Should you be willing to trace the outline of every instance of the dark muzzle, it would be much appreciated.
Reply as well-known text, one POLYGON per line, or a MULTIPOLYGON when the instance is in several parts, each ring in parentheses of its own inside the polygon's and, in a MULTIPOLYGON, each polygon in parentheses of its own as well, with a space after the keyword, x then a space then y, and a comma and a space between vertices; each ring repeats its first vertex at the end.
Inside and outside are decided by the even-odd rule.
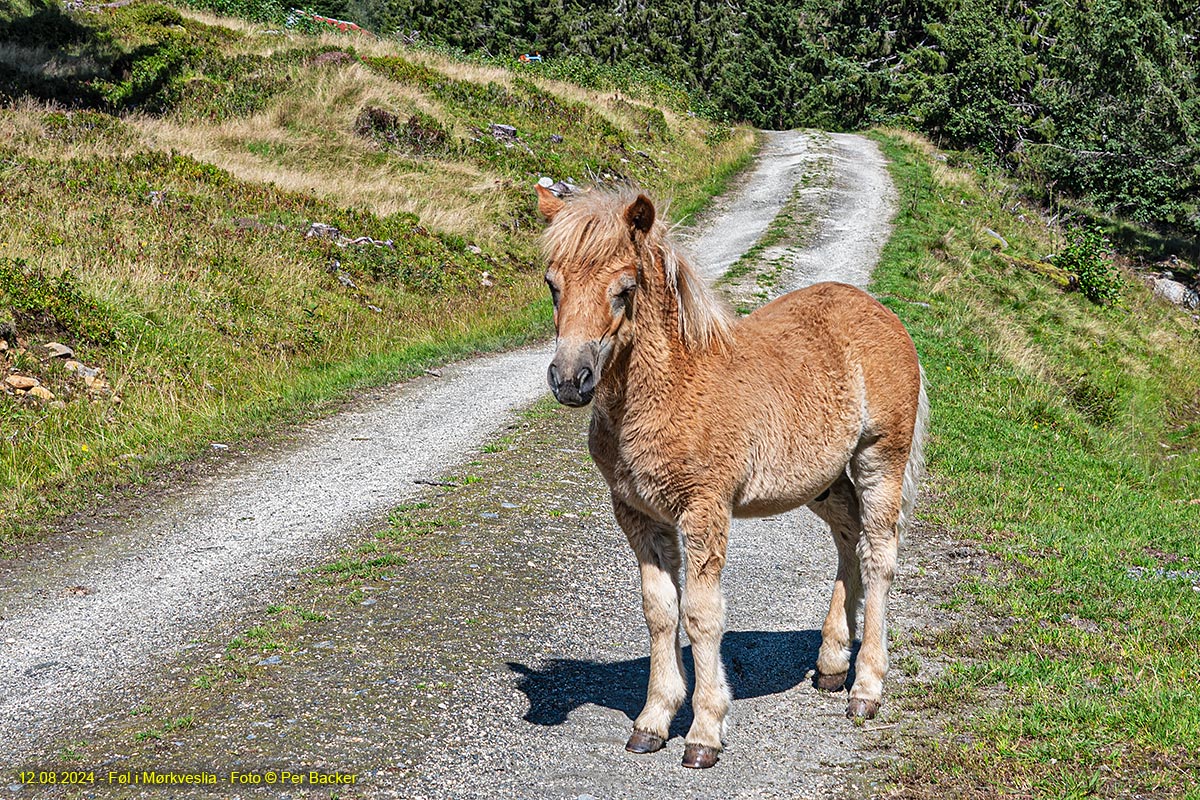
POLYGON ((556 399, 564 405, 575 407, 585 406, 592 401, 597 380, 595 365, 574 363, 569 365, 568 360, 556 355, 548 370, 548 383, 556 399))

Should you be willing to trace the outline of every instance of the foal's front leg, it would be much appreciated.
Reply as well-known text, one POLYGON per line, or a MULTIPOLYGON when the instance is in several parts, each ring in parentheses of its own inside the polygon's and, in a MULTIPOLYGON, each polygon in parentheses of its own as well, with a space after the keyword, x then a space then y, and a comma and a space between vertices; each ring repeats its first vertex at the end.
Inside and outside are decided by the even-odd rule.
POLYGON ((725 561, 730 518, 727 510, 685 512, 680 528, 684 536, 687 556, 687 579, 684 602, 683 619, 692 647, 696 683, 693 699, 694 720, 687 736, 682 766, 701 769, 715 766, 721 749, 726 717, 731 704, 731 693, 725 677, 720 651, 725 622, 725 603, 721 583, 721 574, 725 561))
POLYGON ((614 497, 613 501, 616 518, 624 531, 638 559, 641 578, 644 613, 651 640, 650 661, 650 676, 645 706, 634 724, 634 730, 625 748, 635 753, 649 753, 662 749, 668 737, 670 724, 686 696, 678 630, 679 612, 679 577, 680 557, 678 535, 673 528, 657 523, 614 497))

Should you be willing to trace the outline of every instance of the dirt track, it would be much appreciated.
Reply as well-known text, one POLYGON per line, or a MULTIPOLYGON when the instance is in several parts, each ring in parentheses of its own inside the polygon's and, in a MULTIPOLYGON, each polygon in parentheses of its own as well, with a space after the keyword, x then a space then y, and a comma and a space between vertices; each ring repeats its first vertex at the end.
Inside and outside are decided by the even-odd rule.
MULTIPOLYGON (((480 485, 441 498, 411 481, 436 478, 514 420, 516 410, 544 394, 545 348, 465 362, 431 378, 382 391, 344 413, 296 432, 285 445, 232 456, 210 477, 130 519, 107 521, 104 534, 62 545, 33 568, 6 566, 0 582, 0 750, 27 767, 98 729, 117 731, 131 708, 199 704, 194 725, 165 744, 132 745, 115 732, 96 735, 105 761, 119 765, 264 769, 318 765, 355 770, 363 783, 341 796, 463 797, 816 797, 864 794, 857 776, 864 749, 887 739, 886 720, 859 730, 840 716, 846 699, 818 694, 808 683, 835 563, 827 531, 806 512, 735 525, 726 577, 730 611, 725 656, 736 695, 727 751, 717 769, 700 774, 679 768, 680 737, 653 757, 629 757, 621 747, 644 693, 646 643, 632 558, 608 510, 602 484, 584 455, 585 414, 549 411, 523 424, 509 453, 484 459, 480 485), (247 687, 197 701, 176 680, 264 607, 305 590, 298 571, 323 560, 413 496, 433 499, 433 512, 460 520, 462 527, 435 540, 439 556, 405 566, 392 580, 367 588, 372 605, 351 607, 305 629, 296 652, 264 671, 247 687)), ((806 170, 821 162, 834 171, 832 189, 814 198, 819 233, 781 278, 785 288, 834 277, 863 285, 886 237, 893 200, 882 157, 867 139, 770 133, 762 157, 739 191, 719 204, 688 243, 713 278, 759 237, 806 170)))

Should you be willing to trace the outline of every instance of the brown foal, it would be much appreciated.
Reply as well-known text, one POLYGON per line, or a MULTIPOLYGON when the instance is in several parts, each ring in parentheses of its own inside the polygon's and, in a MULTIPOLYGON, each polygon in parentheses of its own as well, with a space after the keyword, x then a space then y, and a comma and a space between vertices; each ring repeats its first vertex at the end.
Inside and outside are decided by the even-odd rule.
POLYGON ((661 749, 686 692, 678 628, 681 619, 692 645, 695 666, 694 721, 687 735, 683 766, 702 768, 716 764, 731 698, 719 654, 726 616, 721 577, 732 516, 770 516, 805 504, 830 526, 838 554, 838 568, 817 662, 818 687, 837 691, 847 679, 859 600, 866 594, 862 639, 846 715, 871 719, 880 706, 887 659, 885 610, 901 537, 916 497, 928 409, 921 368, 912 341, 896 316, 866 293, 847 285, 827 282, 785 295, 740 320, 716 299, 673 243, 648 197, 595 190, 566 202, 538 186, 539 208, 549 222, 543 238, 558 346, 548 372, 549 384, 559 402, 576 407, 594 402, 589 437, 590 452, 611 489, 614 513, 638 559, 651 650, 648 696, 626 748, 642 754, 661 749), (681 593, 680 566, 685 566, 686 583, 681 593))

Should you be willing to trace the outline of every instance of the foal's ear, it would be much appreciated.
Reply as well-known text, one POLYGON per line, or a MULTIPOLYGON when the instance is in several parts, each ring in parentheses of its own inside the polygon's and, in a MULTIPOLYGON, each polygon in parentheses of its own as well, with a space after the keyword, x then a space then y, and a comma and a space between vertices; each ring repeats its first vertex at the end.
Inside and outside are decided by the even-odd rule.
POLYGON ((624 218, 631 228, 631 232, 638 231, 645 233, 649 232, 655 220, 655 209, 652 202, 643 194, 639 194, 637 198, 627 207, 624 213, 624 218))
POLYGON ((564 206, 564 201, 557 196, 547 188, 539 184, 535 188, 538 198, 538 205, 540 213, 550 222, 564 206))

